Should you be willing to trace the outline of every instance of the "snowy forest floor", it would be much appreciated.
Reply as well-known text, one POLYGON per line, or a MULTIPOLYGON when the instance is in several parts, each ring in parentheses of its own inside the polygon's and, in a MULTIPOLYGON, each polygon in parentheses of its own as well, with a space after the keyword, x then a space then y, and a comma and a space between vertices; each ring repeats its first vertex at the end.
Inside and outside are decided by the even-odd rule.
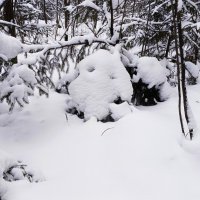
MULTIPOLYGON (((9 153, 15 158, 22 160, 45 177, 45 181, 37 183, 29 183, 26 181, 16 181, 11 183, 7 183, 5 196, 5 200, 109 200, 200 200, 200 143, 197 138, 195 142, 185 141, 181 137, 181 133, 177 108, 177 96, 174 91, 170 99, 153 107, 138 107, 134 109, 133 113, 126 116, 120 120, 114 123, 102 123, 92 119, 84 123, 76 117, 68 115, 68 120, 66 120, 64 109, 66 96, 54 93, 50 93, 50 98, 36 96, 31 98, 31 103, 25 107, 22 111, 16 112, 11 115, 4 114, 0 115, 0 145, 2 149, 9 153)), ((200 85, 189 86, 189 100, 198 126, 200 122, 200 85)))

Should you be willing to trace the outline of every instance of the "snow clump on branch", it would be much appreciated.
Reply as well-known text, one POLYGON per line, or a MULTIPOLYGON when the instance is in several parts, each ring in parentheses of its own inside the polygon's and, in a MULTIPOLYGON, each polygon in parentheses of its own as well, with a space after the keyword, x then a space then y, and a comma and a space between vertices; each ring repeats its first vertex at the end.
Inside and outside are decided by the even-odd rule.
POLYGON ((23 51, 23 44, 17 39, 11 36, 9 36, 5 34, 0 32, 0 57, 1 57, 5 60, 6 57, 6 60, 14 58, 20 53, 23 51))

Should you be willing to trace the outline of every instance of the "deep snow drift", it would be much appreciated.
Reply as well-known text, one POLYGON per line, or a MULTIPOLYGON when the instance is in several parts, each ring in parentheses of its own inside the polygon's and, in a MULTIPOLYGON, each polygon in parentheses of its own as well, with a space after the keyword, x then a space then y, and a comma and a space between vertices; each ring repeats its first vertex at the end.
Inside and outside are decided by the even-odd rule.
MULTIPOLYGON (((64 111, 66 96, 61 94, 51 93, 49 98, 35 96, 31 98, 31 102, 22 112, 15 112, 11 115, 5 114, 0 114, 0 148, 8 153, 17 160, 21 160, 35 170, 46 180, 38 183, 29 183, 25 180, 8 183, 0 182, 3 188, 5 200, 64 200, 68 199, 73 200, 147 200, 200 200, 200 195, 199 185, 200 181, 200 143, 196 142, 185 142, 181 138, 181 134, 177 109, 177 96, 173 92, 170 99, 153 107, 142 107, 132 108, 133 112, 127 115, 118 121, 113 123, 104 123, 98 122, 93 118, 84 123, 75 116, 67 115, 67 118, 64 111)), ((198 125, 200 122, 200 85, 189 87, 189 97, 192 108, 198 125)))

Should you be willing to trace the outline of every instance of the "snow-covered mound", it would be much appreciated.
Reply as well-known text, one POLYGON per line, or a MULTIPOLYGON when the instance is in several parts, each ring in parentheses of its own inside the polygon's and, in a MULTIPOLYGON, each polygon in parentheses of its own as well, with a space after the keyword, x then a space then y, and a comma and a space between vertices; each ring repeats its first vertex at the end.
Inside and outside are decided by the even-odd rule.
POLYGON ((154 86, 160 85, 166 81, 166 72, 167 74, 166 68, 163 67, 157 59, 158 58, 152 57, 142 57, 138 59, 137 71, 137 75, 133 75, 133 82, 137 82, 141 79, 143 83, 147 84, 148 86, 148 88, 152 88, 154 86))
POLYGON ((93 116, 100 120, 104 119, 104 118, 110 114, 109 104, 118 101, 125 101, 130 102, 131 100, 133 91, 131 83, 129 74, 124 67, 120 59, 120 56, 118 52, 114 52, 113 54, 106 50, 99 50, 91 55, 87 57, 78 64, 79 75, 69 86, 69 93, 79 112, 83 112, 86 120, 93 116))
POLYGON ((0 32, 0 57, 4 58, 11 59, 15 57, 20 53, 22 52, 23 48, 23 46, 21 42, 17 39, 11 36, 9 36, 5 34, 0 32))

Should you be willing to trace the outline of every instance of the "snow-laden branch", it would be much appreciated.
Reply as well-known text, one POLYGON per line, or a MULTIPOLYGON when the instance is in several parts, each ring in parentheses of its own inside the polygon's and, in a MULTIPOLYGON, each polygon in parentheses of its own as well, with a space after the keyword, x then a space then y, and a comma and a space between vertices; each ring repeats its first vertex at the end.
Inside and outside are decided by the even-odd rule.
POLYGON ((102 11, 102 9, 94 3, 92 1, 88 0, 84 0, 83 2, 75 6, 69 5, 70 6, 66 6, 62 9, 65 9, 69 11, 69 12, 73 12, 74 11, 79 7, 86 7, 91 8, 98 11, 102 11))
POLYGON ((63 48, 70 46, 81 45, 85 44, 87 45, 91 45, 93 43, 103 43, 113 45, 115 44, 110 43, 112 42, 106 40, 97 38, 92 34, 87 34, 89 35, 81 36, 76 36, 71 39, 72 40, 66 41, 60 41, 54 44, 34 45, 23 45, 23 51, 26 52, 30 52, 31 50, 35 50, 35 51, 44 49, 43 50, 43 52, 47 52, 49 50, 63 48))
POLYGON ((153 9, 153 14, 159 12, 157 11, 171 0, 168 0, 155 7, 154 11, 153 9))
POLYGON ((11 22, 6 21, 4 20, 0 20, 0 25, 3 24, 1 25, 14 26, 20 28, 20 26, 11 22))
POLYGON ((68 41, 60 41, 54 44, 35 45, 27 45, 23 44, 22 49, 23 47, 23 52, 38 51, 40 51, 36 53, 32 53, 32 56, 29 58, 24 59, 24 60, 17 64, 19 66, 23 64, 34 64, 39 60, 43 58, 44 58, 46 53, 51 50, 65 48, 70 46, 85 45, 90 45, 94 43, 103 43, 109 45, 116 45, 109 40, 100 39, 91 34, 88 35, 82 36, 77 36, 68 41))

